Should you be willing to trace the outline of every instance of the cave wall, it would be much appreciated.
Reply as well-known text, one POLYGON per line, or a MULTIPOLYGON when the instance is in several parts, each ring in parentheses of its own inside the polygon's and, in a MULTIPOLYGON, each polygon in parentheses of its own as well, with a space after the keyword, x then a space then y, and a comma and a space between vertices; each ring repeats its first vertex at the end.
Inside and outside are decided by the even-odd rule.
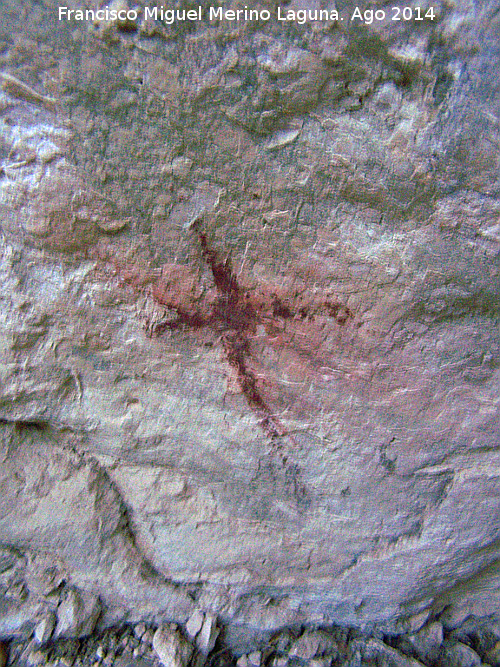
MULTIPOLYGON (((0 635, 28 635, 40 618, 54 613, 57 636, 79 636, 100 625, 141 620, 186 620, 195 608, 218 614, 235 646, 256 634, 293 624, 338 624, 393 629, 446 608, 451 625, 469 614, 499 614, 500 466, 499 438, 500 68, 500 13, 498 2, 433 2, 434 20, 392 21, 392 4, 372 3, 388 15, 382 21, 278 21, 272 4, 270 21, 116 22, 58 21, 56 2, 4 2, 0 10, 0 148, 1 300, 0 635)), ((357 5, 342 1, 335 8, 348 20, 357 5)))

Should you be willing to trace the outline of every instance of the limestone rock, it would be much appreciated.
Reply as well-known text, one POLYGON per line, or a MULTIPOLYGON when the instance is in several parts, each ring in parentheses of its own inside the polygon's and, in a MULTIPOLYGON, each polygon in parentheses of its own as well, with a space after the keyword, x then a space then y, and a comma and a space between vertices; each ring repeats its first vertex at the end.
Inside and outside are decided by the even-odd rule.
POLYGON ((440 665, 452 667, 481 667, 482 663, 480 656, 470 647, 459 642, 450 646, 445 646, 443 653, 441 656, 440 665))
POLYGON ((76 590, 70 589, 65 592, 61 601, 57 609, 57 625, 55 629, 55 637, 68 636, 84 636, 90 633, 94 628, 101 611, 99 601, 96 597, 84 592, 83 595, 76 590))
POLYGON ((406 656, 395 649, 388 646, 383 642, 377 639, 369 639, 366 643, 362 642, 354 642, 352 647, 355 651, 357 647, 364 661, 368 662, 375 661, 375 664, 382 664, 386 667, 422 667, 423 663, 406 656))
MULTIPOLYGON (((56 2, 0 3, 0 162, 0 637, 32 638, 40 619, 57 613, 56 635, 68 640, 90 630, 100 607, 99 627, 147 623, 140 646, 147 646, 151 628, 175 622, 184 627, 197 608, 208 615, 191 623, 206 652, 213 644, 218 618, 231 649, 250 656, 286 626, 302 660, 327 660, 329 653, 301 643, 296 628, 324 628, 336 623, 393 637, 394 648, 376 643, 354 649, 348 660, 361 663, 367 649, 382 660, 435 660, 441 650, 439 620, 448 638, 470 618, 500 619, 499 538, 499 256, 500 186, 498 165, 500 28, 496 2, 436 4, 427 20, 351 21, 345 3, 338 4, 345 21, 279 22, 270 7, 270 21, 166 21, 162 18, 91 24, 58 20, 56 2), (398 645, 401 628, 413 636, 398 645)), ((499 638, 477 630, 454 638, 484 658, 499 638)), ((293 11, 323 9, 316 0, 294 0, 293 11)))
POLYGON ((56 623, 56 619, 54 614, 49 613, 38 623, 35 629, 34 634, 37 641, 42 644, 49 640, 54 630, 56 623))
POLYGON ((188 635, 193 640, 198 634, 202 628, 204 621, 204 614, 200 610, 196 609, 190 617, 186 625, 186 631, 188 635))
POLYGON ((217 627, 217 619, 213 614, 207 613, 204 618, 203 624, 199 633, 196 638, 196 644, 201 654, 207 656, 213 649, 220 631, 217 627))
POLYGON ((305 660, 310 660, 318 656, 329 655, 333 657, 337 655, 337 646, 335 640, 327 634, 320 631, 307 631, 293 643, 289 650, 289 656, 305 660))
POLYGON ((157 655, 160 661, 164 667, 187 667, 192 653, 192 648, 182 637, 178 632, 164 626, 159 628, 155 633, 153 639, 153 648, 157 655))

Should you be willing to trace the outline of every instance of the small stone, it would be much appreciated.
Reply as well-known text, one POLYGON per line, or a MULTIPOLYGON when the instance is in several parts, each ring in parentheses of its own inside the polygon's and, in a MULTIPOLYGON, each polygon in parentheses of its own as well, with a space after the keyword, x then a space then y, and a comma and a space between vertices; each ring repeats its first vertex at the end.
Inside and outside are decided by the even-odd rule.
POLYGON ((398 629, 400 633, 415 633, 422 628, 429 617, 429 611, 425 611, 405 619, 401 621, 397 624, 398 629))
POLYGON ((63 656, 58 659, 58 663, 59 667, 72 667, 74 663, 74 657, 67 655, 68 656, 63 656))
POLYGON ((137 638, 140 639, 142 638, 146 631, 146 627, 144 623, 138 623, 134 628, 134 633, 137 638))
POLYGON ((248 662, 250 666, 251 667, 260 667, 262 655, 260 651, 255 651, 249 654, 248 655, 248 662))
POLYGON ((153 630, 149 629, 148 628, 141 638, 141 642, 151 645, 153 640, 154 634, 153 630))
POLYGON ((296 635, 288 629, 283 630, 274 638, 273 643, 274 648, 277 654, 280 655, 288 653, 290 647, 296 640, 296 635))
POLYGON ((237 667, 249 667, 249 661, 247 655, 243 654, 245 655, 240 656, 237 661, 237 667))
POLYGON ((322 656, 326 654, 333 655, 337 655, 337 644, 334 639, 325 632, 317 631, 310 631, 303 633, 292 645, 289 652, 290 657, 294 657, 304 660, 310 660, 317 656, 322 656))
POLYGON ((186 632, 188 636, 192 639, 194 639, 201 629, 203 624, 204 618, 204 614, 199 610, 195 610, 191 616, 188 620, 186 624, 186 632))
POLYGON ((99 646, 96 651, 96 657, 101 660, 105 657, 106 653, 106 652, 102 646, 99 646))
POLYGON ((173 176, 180 178, 187 177, 192 166, 193 162, 191 159, 183 157, 176 157, 172 162, 171 168, 173 176))
POLYGON ((294 142, 299 135, 301 131, 300 129, 292 129, 290 130, 283 130, 278 132, 271 137, 266 145, 266 150, 270 151, 278 149, 283 147, 294 142))
POLYGON ((433 662, 437 660, 443 641, 443 627, 441 623, 437 622, 433 622, 425 626, 417 633, 412 642, 415 651, 418 657, 425 662, 433 662))
POLYGON ((288 663, 288 658, 284 657, 275 657, 272 663, 273 667, 287 667, 288 663))
POLYGON ((65 594, 57 609, 57 625, 55 631, 55 637, 68 636, 84 636, 90 633, 94 628, 100 613, 100 604, 98 598, 89 594, 81 594, 75 590, 69 589, 65 594))
POLYGON ((41 238, 45 237, 49 235, 51 231, 51 224, 49 218, 40 216, 30 218, 26 223, 25 228, 28 233, 41 238))
POLYGON ((448 667, 481 667, 481 659, 477 653, 470 647, 458 641, 456 644, 446 647, 443 655, 441 659, 441 665, 448 667))
POLYGON ((167 627, 163 626, 158 628, 153 637, 153 648, 161 662, 166 667, 186 667, 189 662, 193 649, 182 637, 178 632, 174 631, 167 627))
POLYGON ((332 663, 333 657, 331 656, 327 656, 329 657, 322 658, 318 658, 310 660, 307 663, 307 667, 330 667, 332 663))
POLYGON ((196 643, 199 650, 203 655, 207 656, 214 647, 216 641, 220 631, 217 627, 217 621, 215 616, 211 614, 206 614, 201 630, 196 639, 196 643))
POLYGON ((96 223, 99 228, 106 233, 113 234, 117 232, 122 230, 129 222, 129 220, 124 218, 108 218, 105 217, 97 219, 96 223))
POLYGON ((46 643, 50 638, 53 632, 55 625, 56 621, 54 613, 49 613, 38 623, 35 629, 34 634, 36 640, 41 644, 46 643))
POLYGON ((46 664, 46 657, 43 652, 39 650, 34 650, 36 651, 31 651, 27 657, 26 661, 29 666, 36 667, 46 664))
POLYGON ((438 659, 441 652, 441 645, 443 641, 443 627, 441 623, 437 622, 432 622, 420 629, 417 633, 411 634, 404 634, 399 637, 397 641, 397 648, 406 654, 415 655, 421 662, 434 664, 439 661, 438 659))
POLYGON ((431 642, 438 645, 442 644, 443 640, 443 627, 441 623, 437 622, 432 622, 421 629, 417 634, 419 639, 431 642))

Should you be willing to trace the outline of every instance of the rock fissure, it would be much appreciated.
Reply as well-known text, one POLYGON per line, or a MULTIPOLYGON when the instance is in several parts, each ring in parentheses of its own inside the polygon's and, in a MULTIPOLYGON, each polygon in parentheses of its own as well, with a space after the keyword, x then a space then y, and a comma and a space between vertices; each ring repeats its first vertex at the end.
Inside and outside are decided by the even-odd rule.
MULTIPOLYGON (((92 467, 96 476, 93 484, 96 497, 96 503, 99 504, 100 496, 105 496, 110 490, 114 497, 113 504, 119 511, 121 518, 110 538, 120 534, 130 546, 132 558, 137 561, 138 572, 143 579, 150 582, 154 585, 167 586, 178 591, 183 591, 191 600, 197 597, 199 590, 204 586, 202 582, 191 583, 179 582, 160 571, 141 549, 134 524, 131 511, 116 484, 110 476, 108 471, 92 455, 85 455, 84 458, 92 467)), ((97 513, 103 513, 105 518, 105 507, 97 513)))

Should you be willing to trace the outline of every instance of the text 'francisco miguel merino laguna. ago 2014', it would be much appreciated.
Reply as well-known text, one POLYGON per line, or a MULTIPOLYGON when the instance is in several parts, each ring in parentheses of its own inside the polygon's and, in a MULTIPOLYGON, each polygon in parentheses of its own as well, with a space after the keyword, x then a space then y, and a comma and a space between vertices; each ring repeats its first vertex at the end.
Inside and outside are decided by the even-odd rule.
MULTIPOLYGON (((212 7, 204 8, 200 6, 192 9, 170 9, 162 7, 146 7, 142 10, 136 9, 115 9, 108 7, 96 10, 84 9, 73 10, 66 6, 59 6, 58 11, 59 20, 88 21, 137 21, 143 10, 145 20, 152 19, 168 24, 185 21, 200 21, 207 17, 210 21, 256 21, 265 22, 271 20, 272 15, 269 9, 250 9, 246 6, 241 9, 232 10, 221 7, 212 7)), ((362 10, 356 6, 347 16, 342 15, 336 10, 317 9, 313 10, 283 8, 279 5, 275 11, 275 17, 278 21, 302 24, 309 22, 358 21, 368 24, 383 21, 422 21, 435 19, 435 12, 433 7, 405 6, 396 6, 384 9, 368 9, 362 10)))

